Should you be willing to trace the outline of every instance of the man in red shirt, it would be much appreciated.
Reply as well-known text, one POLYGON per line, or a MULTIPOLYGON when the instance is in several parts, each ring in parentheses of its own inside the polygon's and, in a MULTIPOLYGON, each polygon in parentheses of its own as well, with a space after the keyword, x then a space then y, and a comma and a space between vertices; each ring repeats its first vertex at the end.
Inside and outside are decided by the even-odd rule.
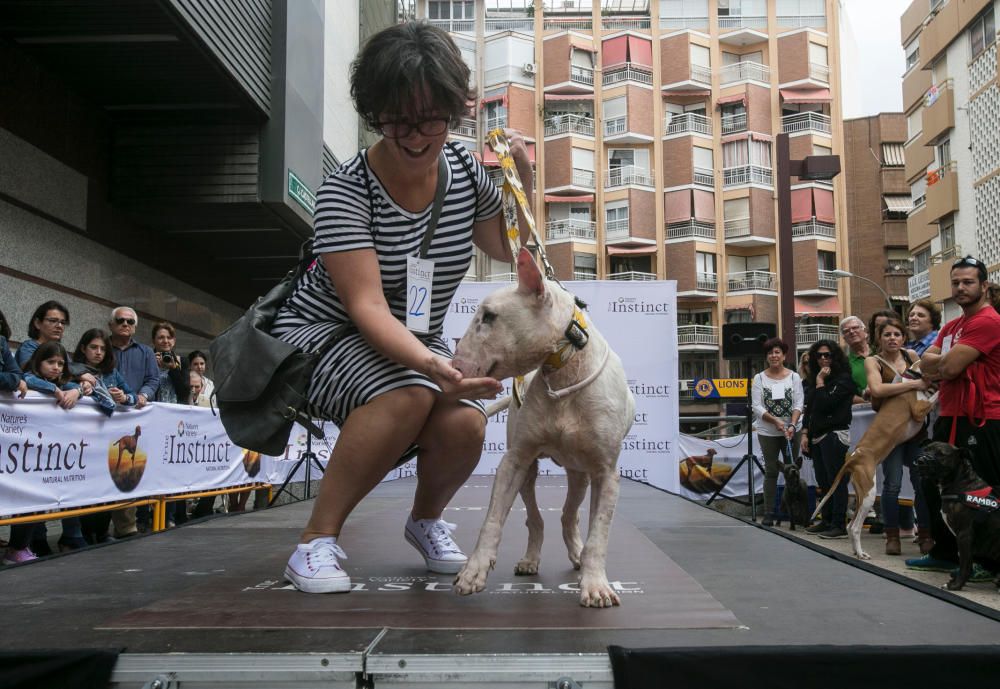
MULTIPOLYGON (((970 449, 974 469, 984 481, 994 486, 1000 485, 1000 316, 988 301, 987 268, 980 260, 968 256, 955 262, 950 272, 952 296, 964 313, 951 321, 940 331, 934 345, 927 349, 921 359, 921 371, 939 384, 939 417, 934 427, 934 439, 970 449)), ((931 519, 931 532, 936 544, 926 556, 905 561, 908 568, 928 571, 950 571, 958 566, 957 542, 940 515, 941 498, 936 482, 924 481, 922 487, 931 519)), ((987 580, 993 576, 977 566, 971 580, 987 580)))

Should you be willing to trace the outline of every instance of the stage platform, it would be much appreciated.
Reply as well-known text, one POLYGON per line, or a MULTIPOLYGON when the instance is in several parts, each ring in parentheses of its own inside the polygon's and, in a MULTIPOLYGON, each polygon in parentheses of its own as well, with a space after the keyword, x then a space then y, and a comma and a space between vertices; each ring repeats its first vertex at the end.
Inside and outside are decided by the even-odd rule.
MULTIPOLYGON (((607 647, 699 650, 724 667, 730 648, 744 657, 760 648, 763 659, 777 647, 831 656, 856 646, 922 648, 921 658, 968 648, 989 656, 1000 647, 998 614, 919 583, 908 585, 875 568, 860 568, 834 554, 638 483, 623 480, 609 554, 609 577, 621 590, 622 607, 607 610, 581 609, 560 535, 559 513, 565 490, 561 477, 542 477, 538 484, 539 502, 546 520, 546 543, 539 576, 515 577, 512 572, 525 543, 524 513, 519 500, 507 524, 497 565, 483 594, 462 598, 450 593, 450 577, 430 574, 401 534, 415 484, 409 478, 380 485, 355 512, 341 541, 350 558, 344 564, 357 590, 347 595, 310 596, 290 589, 282 579, 283 567, 313 504, 309 501, 206 521, 28 565, 0 569, 0 634, 4 651, 122 649, 112 676, 113 686, 141 687, 159 677, 183 687, 374 687, 503 686, 587 688, 615 686, 607 647)), ((456 540, 471 551, 489 499, 490 477, 473 477, 444 516, 459 525, 456 540)))

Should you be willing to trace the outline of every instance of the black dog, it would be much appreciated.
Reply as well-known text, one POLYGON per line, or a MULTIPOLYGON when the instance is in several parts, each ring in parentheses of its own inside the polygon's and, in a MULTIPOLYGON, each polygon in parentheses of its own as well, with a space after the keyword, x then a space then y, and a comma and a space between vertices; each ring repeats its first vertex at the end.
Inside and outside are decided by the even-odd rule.
MULTIPOLYGON (((929 442, 913 466, 921 477, 937 482, 941 495, 942 515, 948 527, 955 534, 959 556, 959 572, 947 584, 948 590, 960 590, 966 583, 971 573, 974 559, 984 559, 994 563, 1000 561, 1000 495, 976 474, 969 460, 970 454, 967 449, 959 449, 944 442, 929 442)), ((1000 588, 1000 576, 994 583, 1000 588)))
MULTIPOLYGON (((790 530, 795 531, 796 525, 807 526, 809 517, 808 494, 805 482, 800 475, 800 464, 787 464, 782 462, 780 466, 785 482, 781 503, 781 512, 789 516, 790 530)), ((776 520, 775 526, 780 526, 780 514, 776 520)))

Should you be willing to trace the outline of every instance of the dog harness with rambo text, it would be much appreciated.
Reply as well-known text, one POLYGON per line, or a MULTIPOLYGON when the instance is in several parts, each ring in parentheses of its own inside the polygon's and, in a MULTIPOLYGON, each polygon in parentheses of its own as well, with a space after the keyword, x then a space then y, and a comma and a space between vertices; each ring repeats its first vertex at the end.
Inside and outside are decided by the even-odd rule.
POLYGON ((986 519, 994 512, 1000 510, 1000 497, 992 487, 986 487, 957 493, 941 494, 941 503, 959 503, 967 507, 977 510, 975 521, 981 521, 986 519))

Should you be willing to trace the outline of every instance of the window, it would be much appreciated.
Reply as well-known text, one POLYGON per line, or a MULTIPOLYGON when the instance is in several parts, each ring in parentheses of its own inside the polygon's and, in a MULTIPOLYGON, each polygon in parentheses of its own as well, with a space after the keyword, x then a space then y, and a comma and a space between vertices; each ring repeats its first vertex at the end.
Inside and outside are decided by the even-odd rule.
POLYGON ((941 245, 941 251, 943 252, 949 249, 954 249, 955 245, 955 233, 954 216, 950 215, 945 219, 941 220, 939 224, 939 234, 941 245))
POLYGON ((919 40, 914 39, 909 45, 905 47, 905 57, 906 71, 908 71, 914 67, 919 63, 919 40))
POLYGON ((801 26, 826 27, 825 16, 824 0, 776 0, 776 12, 779 25, 784 26, 801 26))
POLYGON ((721 107, 721 125, 723 134, 732 133, 746 130, 747 126, 746 107, 741 103, 725 105, 721 107))
POLYGON ((576 48, 571 48, 571 64, 576 67, 580 67, 592 70, 594 67, 594 53, 588 50, 584 50, 576 48))
POLYGON ((913 268, 914 274, 917 274, 925 272, 929 270, 930 262, 930 249, 929 247, 913 255, 913 268))
POLYGON ((724 220, 727 221, 749 219, 749 197, 741 197, 743 198, 729 199, 724 201, 724 220))
POLYGON ((766 16, 766 0, 718 0, 718 13, 720 17, 739 17, 743 16, 752 17, 757 17, 766 16))
POLYGON ((462 19, 473 20, 475 17, 475 4, 474 0, 430 0, 428 8, 428 19, 462 19))
POLYGON ((763 64, 763 55, 762 51, 757 51, 749 53, 741 54, 726 52, 724 51, 722 54, 724 66, 734 65, 743 62, 749 62, 759 64, 763 64))
POLYGON ((812 151, 812 155, 817 156, 827 156, 832 154, 832 148, 818 144, 813 144, 812 151))
POLYGON ((498 127, 506 127, 508 112, 503 100, 495 100, 486 103, 483 111, 486 118, 486 130, 490 131, 498 127))
POLYGON ((690 44, 690 61, 692 65, 708 68, 711 68, 710 57, 710 50, 708 47, 696 44, 690 44))
POLYGON ((907 116, 907 125, 908 141, 912 140, 922 132, 922 107, 918 107, 914 112, 907 116))
POLYGON ((747 309, 734 309, 726 311, 726 323, 746 323, 753 322, 753 315, 751 311, 747 309))
POLYGON ((665 28, 695 28, 708 26, 708 0, 660 0, 660 10, 661 26, 665 28))
POLYGON ((818 253, 818 269, 828 271, 836 270, 836 256, 835 252, 819 250, 818 253))
POLYGON ((695 146, 692 148, 693 154, 693 165, 695 169, 702 170, 710 173, 714 171, 714 158, 712 149, 695 146))
POLYGON ((712 309, 680 309, 677 313, 677 321, 678 325, 712 325, 712 309))
POLYGON ((922 175, 911 186, 911 197, 914 208, 915 209, 923 205, 925 202, 927 183, 926 177, 922 175))
POLYGON ((896 249, 891 248, 886 250, 887 266, 886 273, 897 275, 912 275, 913 270, 911 257, 908 250, 900 248, 896 249))
POLYGON ((719 378, 718 359, 717 354, 693 354, 681 353, 679 359, 679 377, 683 380, 689 380, 705 378, 719 378))
POLYGON ((810 63, 824 66, 828 66, 828 51, 826 46, 819 44, 810 42, 808 47, 809 61, 810 63))
POLYGON ((603 102, 603 117, 606 122, 620 118, 624 118, 627 114, 627 109, 626 98, 623 96, 610 99, 603 102))
POLYGON ((972 58, 974 59, 984 52, 987 48, 994 44, 996 37, 996 32, 994 10, 991 6, 974 20, 971 24, 968 30, 968 34, 972 58))
POLYGON ((627 201, 619 201, 615 202, 608 202, 605 207, 606 217, 606 227, 609 229, 616 227, 624 226, 627 230, 629 215, 629 207, 627 201))
POLYGON ((575 170, 594 172, 594 151, 588 149, 572 148, 572 165, 575 170))
POLYGON ((696 252, 696 273, 703 275, 716 275, 717 273, 716 255, 714 253, 696 252))
POLYGON ((597 272, 596 255, 585 253, 574 253, 574 279, 592 279, 596 278, 597 272))
POLYGON ((770 266, 769 255, 765 255, 742 256, 732 255, 728 256, 728 273, 741 273, 755 271, 770 272, 770 266))
POLYGON ((740 139, 735 141, 723 143, 724 168, 730 168, 751 165, 767 168, 771 168, 770 142, 748 139, 740 139))
POLYGON ((940 143, 935 148, 935 157, 938 167, 943 168, 947 166, 951 162, 950 149, 950 140, 946 139, 940 143))

